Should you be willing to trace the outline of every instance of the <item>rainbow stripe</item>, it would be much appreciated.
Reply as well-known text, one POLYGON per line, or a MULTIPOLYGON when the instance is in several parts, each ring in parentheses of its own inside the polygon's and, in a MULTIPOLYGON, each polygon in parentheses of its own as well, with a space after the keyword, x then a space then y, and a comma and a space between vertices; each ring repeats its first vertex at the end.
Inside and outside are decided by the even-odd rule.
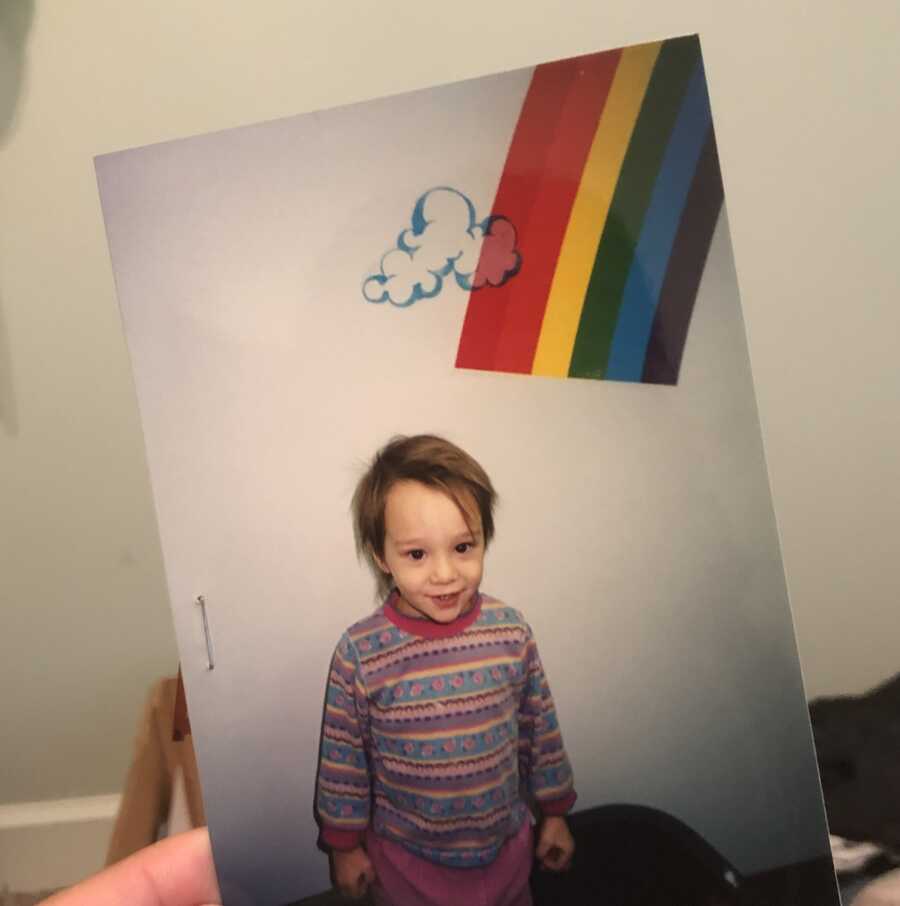
POLYGON ((698 37, 690 36, 537 66, 520 114, 492 210, 516 224, 522 263, 520 274, 503 285, 471 293, 460 339, 456 367, 506 372, 671 384, 676 383, 696 294, 723 196, 698 37))

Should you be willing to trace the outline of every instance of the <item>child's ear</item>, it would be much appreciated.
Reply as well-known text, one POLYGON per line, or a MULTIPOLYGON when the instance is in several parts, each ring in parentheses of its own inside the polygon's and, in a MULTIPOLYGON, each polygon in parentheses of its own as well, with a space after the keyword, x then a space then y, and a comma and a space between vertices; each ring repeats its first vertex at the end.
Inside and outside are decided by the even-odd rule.
POLYGON ((380 570, 386 574, 390 574, 390 570, 383 558, 378 555, 374 550, 370 548, 370 553, 374 561, 380 570))

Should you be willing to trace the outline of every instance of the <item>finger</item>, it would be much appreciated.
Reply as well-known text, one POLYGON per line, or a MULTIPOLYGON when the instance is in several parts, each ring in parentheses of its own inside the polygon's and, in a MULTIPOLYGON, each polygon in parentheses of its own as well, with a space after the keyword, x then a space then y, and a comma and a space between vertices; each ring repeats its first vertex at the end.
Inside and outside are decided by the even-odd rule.
POLYGON ((45 901, 44 906, 119 906, 124 903, 134 906, 202 906, 221 903, 207 828, 199 828, 173 837, 142 850, 85 881, 45 901))

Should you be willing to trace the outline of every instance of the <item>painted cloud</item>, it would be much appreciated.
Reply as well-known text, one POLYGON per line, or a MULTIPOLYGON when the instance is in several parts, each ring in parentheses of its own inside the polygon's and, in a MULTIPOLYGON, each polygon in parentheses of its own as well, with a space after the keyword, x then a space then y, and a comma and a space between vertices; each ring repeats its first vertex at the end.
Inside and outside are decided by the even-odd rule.
POLYGON ((441 291, 445 279, 452 274, 461 288, 468 291, 503 284, 517 273, 522 259, 516 248, 516 229, 509 220, 501 216, 490 216, 481 221, 477 220, 475 208, 466 195, 451 187, 438 187, 425 192, 417 201, 412 212, 411 225, 400 233, 396 246, 382 257, 379 273, 369 276, 363 284, 363 295, 371 303, 389 302, 399 307, 408 307, 420 299, 434 297, 441 291))

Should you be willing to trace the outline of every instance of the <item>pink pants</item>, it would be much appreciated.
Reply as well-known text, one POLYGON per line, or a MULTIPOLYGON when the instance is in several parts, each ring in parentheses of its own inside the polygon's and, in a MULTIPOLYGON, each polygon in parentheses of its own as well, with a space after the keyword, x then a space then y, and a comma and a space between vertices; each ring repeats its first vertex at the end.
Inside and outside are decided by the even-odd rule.
POLYGON ((366 837, 366 848, 378 878, 371 890, 375 906, 509 906, 531 906, 532 900, 528 881, 532 860, 533 832, 529 821, 525 820, 519 832, 505 842, 494 862, 482 868, 456 868, 437 865, 414 855, 398 844, 378 836, 369 830, 366 837))

